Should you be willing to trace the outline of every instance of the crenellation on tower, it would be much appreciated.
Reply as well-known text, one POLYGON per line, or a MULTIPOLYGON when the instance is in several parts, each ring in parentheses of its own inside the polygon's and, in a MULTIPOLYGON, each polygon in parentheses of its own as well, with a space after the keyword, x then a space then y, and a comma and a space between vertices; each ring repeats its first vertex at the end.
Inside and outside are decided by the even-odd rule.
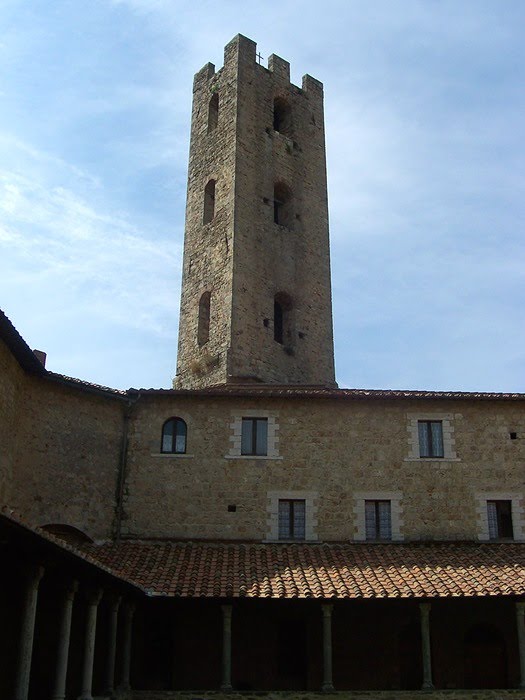
POLYGON ((273 75, 274 80, 277 80, 284 83, 290 84, 290 63, 275 54, 271 54, 268 59, 268 69, 273 75))
POLYGON ((190 149, 177 376, 174 386, 194 389, 223 383, 256 382, 286 384, 335 385, 334 372, 322 83, 305 75, 302 89, 290 83, 290 64, 275 54, 270 56, 268 70, 256 62, 256 43, 239 34, 225 47, 224 65, 218 72, 210 62, 195 75, 190 149))
POLYGON ((194 92, 201 88, 202 83, 207 83, 215 74, 215 65, 208 61, 194 76, 193 87, 194 92))

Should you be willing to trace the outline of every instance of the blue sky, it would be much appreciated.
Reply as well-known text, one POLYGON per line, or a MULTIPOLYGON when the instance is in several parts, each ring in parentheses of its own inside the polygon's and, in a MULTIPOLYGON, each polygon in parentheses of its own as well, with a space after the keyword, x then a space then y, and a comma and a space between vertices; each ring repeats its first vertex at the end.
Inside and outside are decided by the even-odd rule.
POLYGON ((221 67, 223 47, 239 31, 255 40, 265 60, 273 52, 290 61, 295 84, 307 72, 325 83, 325 100, 337 379, 345 387, 525 391, 525 167, 525 4, 521 1, 353 0, 316 2, 178 2, 174 0, 1 0, 0 19, 0 304, 30 345, 47 352, 50 370, 115 387, 169 387, 175 370, 192 76, 208 60, 221 67))

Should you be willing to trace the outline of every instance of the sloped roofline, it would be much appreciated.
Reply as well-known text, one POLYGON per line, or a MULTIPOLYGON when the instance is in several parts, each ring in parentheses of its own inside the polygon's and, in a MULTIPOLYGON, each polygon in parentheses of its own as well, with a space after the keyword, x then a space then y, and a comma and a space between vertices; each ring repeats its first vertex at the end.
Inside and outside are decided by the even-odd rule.
POLYGON ((24 371, 51 381, 87 392, 123 400, 136 400, 139 396, 172 397, 224 397, 247 398, 363 400, 369 399, 454 400, 525 401, 525 393, 445 391, 339 388, 319 386, 263 384, 231 384, 214 386, 204 389, 176 389, 148 388, 120 390, 49 371, 44 367, 5 313, 0 310, 0 336, 24 371))

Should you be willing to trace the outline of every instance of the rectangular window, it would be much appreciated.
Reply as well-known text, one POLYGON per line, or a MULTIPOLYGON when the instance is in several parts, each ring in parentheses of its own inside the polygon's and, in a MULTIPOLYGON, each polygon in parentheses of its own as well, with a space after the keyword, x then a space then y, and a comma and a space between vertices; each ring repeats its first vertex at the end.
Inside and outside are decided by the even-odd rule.
POLYGON ((284 500, 279 500, 279 540, 305 540, 305 515, 306 511, 305 504, 305 500, 293 499, 288 499, 284 500))
POLYGON ((512 510, 512 504, 510 500, 489 500, 487 503, 487 510, 489 533, 489 539, 513 539, 512 510))
POLYGON ((442 421, 422 420, 418 422, 419 448, 420 457, 444 458, 443 437, 443 432, 442 421))
POLYGON ((268 418, 242 418, 241 455, 267 456, 268 418))
POLYGON ((392 540, 391 514, 391 502, 388 500, 365 500, 365 531, 367 540, 392 540))

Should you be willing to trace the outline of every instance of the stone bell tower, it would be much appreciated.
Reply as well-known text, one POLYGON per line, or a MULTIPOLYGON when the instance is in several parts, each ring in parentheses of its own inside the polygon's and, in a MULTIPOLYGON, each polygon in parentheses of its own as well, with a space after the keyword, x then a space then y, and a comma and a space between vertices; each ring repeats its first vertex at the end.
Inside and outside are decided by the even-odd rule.
POLYGON ((269 57, 268 70, 256 61, 256 43, 239 34, 225 47, 223 68, 218 71, 209 63, 196 75, 194 80, 177 372, 175 388, 201 388, 224 383, 262 383, 335 386, 334 369, 326 175, 322 84, 308 75, 304 76, 301 89, 290 83, 290 64, 274 54, 269 57))

